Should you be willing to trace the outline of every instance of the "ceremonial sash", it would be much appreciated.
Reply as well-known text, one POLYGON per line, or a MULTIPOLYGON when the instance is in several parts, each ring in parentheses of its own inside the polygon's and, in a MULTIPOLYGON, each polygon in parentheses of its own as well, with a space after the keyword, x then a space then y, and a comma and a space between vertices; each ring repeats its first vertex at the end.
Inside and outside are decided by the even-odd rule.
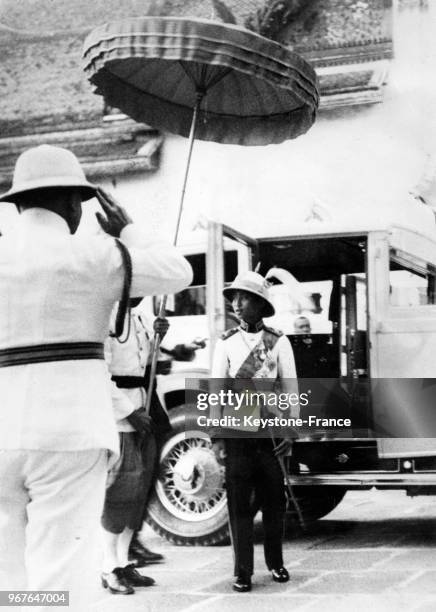
MULTIPOLYGON (((235 379, 251 379, 256 378, 256 373, 264 366, 265 362, 268 358, 268 352, 272 351, 280 336, 272 333, 264 329, 261 337, 259 341, 252 349, 236 373, 235 379), (265 359, 260 358, 260 346, 263 344, 265 348, 265 359)), ((258 404, 253 405, 249 404, 240 407, 237 414, 242 419, 246 416, 250 416, 258 419, 261 415, 261 406, 258 404)), ((259 431, 259 427, 254 425, 236 426, 235 428, 241 432, 252 433, 259 431)), ((235 411, 229 407, 225 407, 223 411, 223 416, 235 416, 235 411)), ((246 388, 243 389, 238 386, 238 392, 244 391, 250 394, 250 389, 246 388)), ((255 386, 251 390, 255 392, 255 386)), ((231 425, 228 428, 233 429, 231 425)))
MULTIPOLYGON (((254 378, 256 373, 261 369, 264 364, 264 360, 260 358, 259 349, 263 341, 267 353, 272 350, 280 337, 265 330, 263 330, 261 338, 258 343, 253 348, 240 367, 235 376, 235 378, 240 378, 247 379, 254 378)), ((267 355, 265 357, 266 360, 267 355)))

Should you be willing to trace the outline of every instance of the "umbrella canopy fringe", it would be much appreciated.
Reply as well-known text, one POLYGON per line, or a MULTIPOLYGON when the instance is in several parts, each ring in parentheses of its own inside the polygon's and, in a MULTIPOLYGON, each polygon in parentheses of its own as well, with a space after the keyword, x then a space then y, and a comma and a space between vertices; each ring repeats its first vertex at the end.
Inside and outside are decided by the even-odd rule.
MULTIPOLYGON (((285 75, 288 69, 299 73, 300 77, 307 82, 308 90, 317 90, 317 79, 316 74, 312 67, 298 55, 280 44, 265 38, 255 33, 236 26, 225 25, 213 22, 172 18, 161 18, 157 20, 152 18, 128 20, 114 23, 111 28, 107 25, 95 29, 86 39, 84 47, 84 58, 91 52, 94 46, 102 47, 106 42, 119 40, 119 47, 131 47, 132 45, 124 45, 121 39, 126 38, 131 40, 135 39, 135 46, 144 44, 137 40, 142 37, 148 40, 153 37, 160 38, 165 37, 167 47, 172 41, 171 48, 188 50, 187 39, 193 39, 193 50, 205 44, 217 46, 221 49, 228 45, 231 49, 228 54, 232 56, 236 52, 256 56, 255 64, 262 58, 276 66, 272 71, 285 75), (168 24, 173 21, 180 27, 185 26, 191 22, 195 23, 200 29, 194 35, 188 32, 162 31, 162 22, 168 24), (231 28, 236 37, 229 40, 217 35, 211 36, 211 31, 220 32, 222 28, 226 29, 231 28), (130 31, 128 27, 137 24, 147 28, 130 31), (161 28, 153 30, 151 26, 160 24, 161 28), (262 44, 256 47, 251 44, 255 41, 262 44), (280 65, 284 66, 283 73, 280 65), (177 45, 173 41, 180 41, 177 45)), ((149 42, 145 47, 156 47, 157 51, 165 47, 162 43, 154 41, 151 46, 149 42)))
POLYGON ((299 97, 302 102, 315 107, 319 105, 319 95, 318 91, 307 78, 295 69, 289 66, 287 71, 277 72, 257 61, 248 62, 244 59, 239 59, 229 53, 220 52, 220 57, 212 59, 208 56, 185 58, 180 58, 180 53, 171 54, 168 49, 165 57, 154 47, 150 48, 143 45, 136 47, 133 53, 131 47, 126 45, 123 52, 123 48, 119 46, 105 49, 98 49, 93 57, 88 57, 84 68, 90 79, 96 73, 110 62, 122 61, 129 58, 160 59, 164 61, 177 61, 192 62, 197 61, 212 66, 221 66, 231 68, 230 63, 235 67, 235 61, 238 61, 237 67, 240 72, 268 81, 281 88, 290 91, 299 97), (254 69, 257 74, 252 74, 254 69))
POLYGON ((305 133, 313 124, 319 102, 316 72, 303 58, 284 46, 238 26, 203 20, 172 17, 146 17, 117 22, 96 28, 87 38, 84 45, 85 70, 89 79, 109 104, 120 109, 136 120, 188 137, 193 108, 198 101, 198 96, 205 96, 198 118, 196 135, 198 139, 234 144, 259 145, 278 143, 305 133))
MULTIPOLYGON (((253 115, 248 117, 239 118, 239 131, 234 127, 235 115, 217 115, 203 110, 199 112, 196 134, 196 139, 201 140, 248 146, 262 146, 266 144, 279 144, 289 139, 298 137, 308 131, 316 119, 316 110, 304 105, 286 113, 280 113, 268 116, 253 115)), ((114 107, 121 108, 131 117, 137 121, 159 126, 163 129, 187 137, 190 129, 192 114, 192 107, 177 105, 151 94, 146 93, 132 85, 124 83, 115 75, 107 71, 100 71, 95 82, 97 88, 96 93, 104 96, 107 103, 114 107), (143 114, 146 107, 147 115, 143 114), (122 84, 122 89, 116 85, 122 84)))

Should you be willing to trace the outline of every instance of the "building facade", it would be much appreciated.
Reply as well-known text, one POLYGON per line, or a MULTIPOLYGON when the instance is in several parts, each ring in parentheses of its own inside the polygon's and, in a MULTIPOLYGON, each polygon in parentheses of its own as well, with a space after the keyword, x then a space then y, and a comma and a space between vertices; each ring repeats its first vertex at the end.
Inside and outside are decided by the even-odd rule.
MULTIPOLYGON (((266 34, 290 46, 315 65, 320 81, 321 105, 316 124, 305 137, 278 145, 251 148, 196 142, 184 212, 183 230, 191 230, 199 217, 213 218, 254 233, 266 215, 275 221, 285 218, 290 225, 318 215, 347 217, 361 210, 378 215, 393 209, 400 215, 414 214, 415 202, 410 195, 436 149, 436 90, 432 76, 436 67, 436 45, 433 34, 436 24, 436 6, 424 0, 318 0, 285 3, 269 0, 228 0, 227 4, 237 23, 250 27, 261 24, 266 34)), ((119 116, 115 109, 108 109, 101 98, 95 95, 83 72, 80 54, 84 37, 96 24, 145 13, 143 0, 94 1, 4 0, 0 7, 0 39, 2 70, 0 80, 0 187, 6 190, 15 158, 25 148, 44 141, 69 147, 81 158, 90 179, 113 188, 132 214, 170 238, 173 232, 186 154, 186 140, 119 116)), ((211 2, 164 0, 148 3, 170 14, 220 18, 211 2)), ((83 231, 97 231, 90 204, 83 231)), ((14 210, 3 207, 0 224, 13 222, 14 210)))

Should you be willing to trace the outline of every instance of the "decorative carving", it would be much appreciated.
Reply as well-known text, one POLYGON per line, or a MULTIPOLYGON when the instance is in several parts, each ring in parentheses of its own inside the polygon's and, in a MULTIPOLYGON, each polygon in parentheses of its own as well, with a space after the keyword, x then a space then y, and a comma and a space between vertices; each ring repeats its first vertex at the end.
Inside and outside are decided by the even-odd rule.
POLYGON ((345 47, 355 45, 368 45, 378 41, 391 40, 392 36, 391 15, 391 0, 317 0, 318 16, 312 29, 309 33, 304 24, 298 21, 286 26, 282 32, 280 39, 290 44, 297 50, 303 50, 322 49, 336 47, 345 47))
POLYGON ((247 28, 257 32, 266 37, 274 40, 278 40, 282 31, 286 26, 290 26, 298 20, 309 34, 312 29, 319 15, 318 0, 269 0, 265 4, 246 19, 244 24, 247 28))
POLYGON ((363 71, 335 74, 328 74, 320 76, 320 85, 322 88, 324 95, 350 93, 356 91, 360 91, 371 86, 373 74, 373 70, 367 70, 363 71))
POLYGON ((409 9, 428 10, 429 6, 429 0, 399 0, 399 10, 409 9))
MULTIPOLYGON (((154 0, 166 14, 234 21, 266 36, 288 45, 318 65, 329 65, 343 62, 348 63, 390 58, 392 54, 392 0, 201 0, 154 0), (342 53, 333 53, 331 64, 329 59, 331 49, 341 49, 342 53), (367 49, 368 57, 364 56, 367 49)), ((406 2, 424 2, 427 0, 402 0, 406 2)))
MULTIPOLYGON (((45 37, 55 38, 80 34, 105 21, 154 13, 215 19, 223 18, 224 11, 233 16, 238 24, 245 24, 253 29, 263 28, 265 35, 274 37, 301 52, 328 48, 370 44, 374 42, 391 39, 391 18, 392 0, 201 0, 103 0, 95 0, 91 3, 87 0, 56 0, 55 4, 50 0, 3 0, 0 4, 0 41, 10 42, 22 38, 29 40, 45 37)), ((425 6, 429 0, 401 0, 401 6, 425 6)))
POLYGON ((40 142, 49 142, 55 145, 66 146, 74 152, 81 161, 88 176, 92 179, 106 177, 110 177, 114 175, 158 170, 159 164, 159 153, 163 140, 161 136, 146 126, 127 119, 120 122, 111 122, 92 127, 78 124, 65 126, 63 131, 54 131, 52 126, 19 138, 13 137, 8 138, 3 136, 0 140, 0 187, 2 191, 9 188, 15 160, 25 149, 40 142))

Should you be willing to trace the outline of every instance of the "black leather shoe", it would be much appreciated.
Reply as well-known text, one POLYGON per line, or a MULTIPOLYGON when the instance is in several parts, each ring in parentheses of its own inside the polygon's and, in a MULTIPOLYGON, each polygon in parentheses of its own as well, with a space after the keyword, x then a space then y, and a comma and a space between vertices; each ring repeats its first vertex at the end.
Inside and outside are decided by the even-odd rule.
POLYGON ((271 570, 272 578, 275 582, 279 582, 281 583, 288 582, 290 578, 288 572, 286 568, 282 566, 281 568, 271 570))
POLYGON ((139 541, 135 539, 131 543, 129 549, 129 559, 135 567, 142 567, 143 565, 155 563, 162 561, 165 558, 160 553, 156 553, 143 546, 139 541))
POLYGON ((239 575, 241 576, 237 576, 232 586, 233 590, 234 590, 238 592, 246 592, 251 591, 252 586, 251 583, 251 578, 249 577, 243 576, 239 575))
POLYGON ((112 572, 108 573, 102 573, 101 578, 102 586, 107 589, 113 594, 132 594, 135 592, 134 590, 125 577, 124 572, 125 568, 115 567, 112 572))
POLYGON ((123 570, 123 575, 125 579, 131 586, 142 587, 146 587, 151 586, 155 584, 155 580, 150 577, 141 575, 132 565, 127 565, 123 570))

